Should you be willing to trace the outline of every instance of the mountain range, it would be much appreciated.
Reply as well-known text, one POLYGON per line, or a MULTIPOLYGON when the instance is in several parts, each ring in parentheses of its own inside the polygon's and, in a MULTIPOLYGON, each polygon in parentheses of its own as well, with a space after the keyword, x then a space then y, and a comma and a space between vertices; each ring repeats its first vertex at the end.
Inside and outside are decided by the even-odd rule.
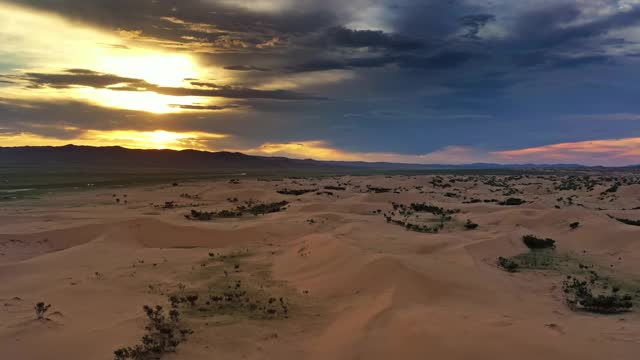
POLYGON ((12 147, 0 147, 0 167, 77 168, 136 169, 145 170, 176 169, 219 172, 217 171, 252 170, 315 170, 319 171, 346 170, 421 170, 474 169, 512 169, 535 168, 583 168, 581 164, 509 164, 477 163, 460 165, 440 164, 415 164, 349 161, 321 161, 309 159, 295 159, 280 157, 253 156, 235 152, 213 152, 194 150, 154 150, 130 149, 116 146, 112 147, 100 147, 68 145, 57 147, 42 146, 12 147))

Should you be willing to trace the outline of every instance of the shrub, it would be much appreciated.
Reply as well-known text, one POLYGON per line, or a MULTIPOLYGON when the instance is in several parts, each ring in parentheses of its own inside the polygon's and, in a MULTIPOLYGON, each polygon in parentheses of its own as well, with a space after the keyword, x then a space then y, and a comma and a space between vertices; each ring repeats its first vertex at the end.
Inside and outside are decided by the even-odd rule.
POLYGON ((540 249, 547 249, 551 248, 551 249, 555 248, 555 240, 548 238, 545 239, 539 238, 533 235, 525 235, 522 239, 525 244, 528 248, 533 250, 540 249))
POLYGON ((222 210, 215 213, 214 214, 215 217, 220 218, 234 218, 242 216, 242 213, 237 211, 227 210, 222 210))
POLYGON ((526 203, 527 202, 523 200, 518 198, 508 198, 508 199, 504 201, 499 203, 499 205, 506 206, 518 206, 526 203))
POLYGON ((346 190, 346 188, 345 187, 337 186, 326 186, 323 188, 327 190, 342 191, 346 190))
POLYGON ((40 320, 44 319, 44 316, 51 306, 50 304, 46 304, 43 302, 38 302, 34 307, 37 319, 40 320))
POLYGON ((481 203, 482 201, 483 200, 479 199, 472 198, 472 199, 465 201, 462 202, 465 204, 470 204, 481 203))
POLYGON ((461 211, 458 209, 446 209, 425 203, 412 203, 410 206, 411 209, 416 212, 424 212, 431 213, 435 215, 450 215, 455 214, 461 211))
POLYGON ((208 212, 193 210, 192 209, 190 215, 185 215, 185 217, 189 220, 208 221, 212 220, 212 219, 215 214, 214 212, 208 212))
POLYGON ((250 207, 245 210, 247 212, 254 215, 258 215, 278 212, 283 211, 290 202, 284 201, 279 202, 259 204, 250 207))
POLYGON ((611 193, 616 193, 619 188, 620 184, 618 183, 616 183, 611 186, 611 187, 607 189, 603 192, 600 194, 603 195, 611 193))
MULTIPOLYGON (((425 233, 437 233, 444 228, 443 224, 436 225, 431 227, 426 225, 422 225, 414 224, 406 222, 404 223, 400 222, 399 226, 400 225, 404 225, 406 230, 425 233)), ((397 220, 392 222, 397 223, 397 220)))
POLYGON ((478 228, 479 226, 478 224, 474 223, 470 220, 467 220, 466 224, 464 225, 465 229, 470 230, 474 230, 478 228))
POLYGON ((633 220, 621 218, 614 218, 618 221, 625 224, 635 226, 640 226, 640 220, 633 220))
POLYGON ((374 187, 369 185, 367 186, 368 192, 379 193, 386 193, 391 191, 393 189, 380 187, 374 187))
POLYGON ((573 310, 582 310, 596 313, 607 314, 615 314, 629 311, 633 306, 631 295, 621 295, 618 288, 614 288, 610 294, 594 294, 592 288, 594 281, 589 282, 570 276, 563 282, 563 290, 565 294, 567 303, 573 310))
POLYGON ((285 188, 285 189, 277 191, 279 194, 288 195, 294 195, 298 196, 304 194, 318 191, 318 189, 289 189, 285 188))
POLYGON ((570 229, 574 230, 578 228, 580 225, 580 223, 578 222, 574 222, 570 224, 570 229))
POLYGON ((519 265, 514 261, 510 259, 502 257, 499 257, 497 261, 498 266, 506 271, 511 272, 516 272, 518 269, 519 265))
POLYGON ((141 343, 132 347, 124 347, 114 351, 114 356, 115 360, 124 360, 128 359, 141 360, 147 360, 158 359, 167 353, 175 352, 178 345, 185 340, 187 336, 194 332, 189 329, 180 326, 179 313, 174 307, 169 313, 169 319, 166 318, 162 306, 157 305, 155 308, 145 305, 143 308, 149 322, 145 328, 148 332, 141 338, 141 343))

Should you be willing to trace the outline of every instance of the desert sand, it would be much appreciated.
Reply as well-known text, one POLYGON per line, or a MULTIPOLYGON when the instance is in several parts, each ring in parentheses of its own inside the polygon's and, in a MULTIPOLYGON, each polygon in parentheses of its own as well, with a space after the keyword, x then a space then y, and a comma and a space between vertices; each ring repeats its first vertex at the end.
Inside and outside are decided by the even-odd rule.
POLYGON ((37 199, 1 202, 0 214, 0 360, 81 359, 113 359, 115 349, 139 344, 147 323, 142 305, 169 307, 169 295, 199 294, 194 305, 179 304, 181 322, 194 332, 171 353, 163 354, 163 359, 577 359, 637 359, 640 352, 640 286, 640 227, 619 222, 616 218, 640 220, 640 185, 637 177, 608 192, 624 175, 593 177, 598 182, 590 188, 558 189, 568 182, 566 176, 387 176, 310 178, 263 180, 243 176, 236 181, 219 180, 94 190, 53 194, 37 199), (566 302, 562 284, 568 274, 559 269, 538 269, 506 272, 497 265, 497 259, 529 252, 521 237, 530 234, 556 240, 557 251, 629 286, 622 289, 635 299, 633 310, 616 314, 598 314, 571 308, 566 302), (267 302, 270 297, 288 304, 274 311, 221 308, 205 302, 209 295, 223 292, 239 280, 253 301, 267 302), (199 221, 185 218, 193 210, 208 212, 233 209, 251 199, 264 203, 287 201, 286 209, 272 213, 199 221), (393 204, 427 203, 447 209, 461 209, 446 221, 423 214, 412 214, 403 219, 393 204), (417 232, 385 220, 385 214, 393 219, 437 226, 441 220, 445 227, 437 233, 417 232), (512 197, 527 201, 519 206, 506 206, 484 200, 503 200, 512 197), (38 321, 33 306, 40 301, 52 306, 38 321), (278 193, 284 189, 318 189, 298 196, 278 193), (479 225, 477 229, 465 229, 467 219, 479 225), (575 230, 568 225, 580 222, 575 230))

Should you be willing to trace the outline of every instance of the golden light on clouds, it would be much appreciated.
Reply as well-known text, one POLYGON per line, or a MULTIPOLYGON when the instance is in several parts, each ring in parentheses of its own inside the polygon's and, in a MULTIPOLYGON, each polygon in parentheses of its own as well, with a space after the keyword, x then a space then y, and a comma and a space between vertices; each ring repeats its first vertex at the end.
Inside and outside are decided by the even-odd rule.
POLYGON ((341 150, 322 140, 313 140, 309 141, 304 141, 285 143, 266 143, 254 149, 239 150, 247 154, 290 157, 300 159, 309 158, 319 160, 360 161, 386 162, 403 163, 450 163, 454 164, 478 162, 487 160, 487 153, 480 150, 466 147, 456 146, 448 146, 432 152, 424 154, 404 154, 389 152, 361 152, 341 150))
POLYGON ((170 149, 178 150, 189 149, 208 149, 208 147, 202 143, 203 141, 221 139, 228 137, 227 135, 201 132, 173 132, 161 130, 151 131, 117 130, 101 132, 99 131, 89 131, 87 136, 97 142, 128 144, 123 146, 135 148, 170 149))
POLYGON ((158 94, 154 92, 120 91, 116 91, 105 89, 81 88, 83 89, 77 89, 78 97, 83 99, 88 102, 112 108, 141 111, 159 114, 164 114, 185 111, 176 105, 187 105, 204 102, 202 98, 196 97, 178 97, 158 94))
MULTIPOLYGON (((137 149, 164 149, 183 150, 187 149, 212 150, 209 142, 226 138, 229 135, 203 132, 174 132, 162 130, 147 131, 123 130, 102 131, 98 130, 87 130, 82 132, 77 136, 71 139, 62 139, 43 136, 25 132, 17 134, 0 134, 0 142, 5 146, 61 146, 69 144, 96 146, 120 146, 137 149)), ((67 128, 71 131, 80 129, 72 128, 67 128)))
POLYGON ((156 53, 149 51, 141 51, 140 53, 131 55, 127 54, 120 54, 105 57, 96 61, 94 68, 102 72, 116 74, 121 76, 142 79, 150 83, 162 86, 183 86, 185 79, 196 78, 200 75, 193 59, 187 55, 177 54, 168 54, 156 53))
MULTIPOLYGON (((65 69, 85 69, 101 73, 116 75, 125 78, 141 79, 151 84, 168 87, 182 87, 189 83, 184 79, 206 78, 212 69, 202 69, 191 56, 183 53, 172 53, 162 50, 141 46, 129 37, 94 29, 82 24, 74 23, 52 14, 9 5, 2 3, 3 9, 0 13, 0 57, 22 66, 12 70, 19 73, 33 72, 58 73, 65 69)), ((118 91, 79 86, 60 88, 51 88, 27 89, 20 85, 0 87, 0 97, 10 99, 26 99, 77 100, 112 108, 143 111, 161 114, 190 111, 178 105, 223 105, 224 99, 163 95, 148 91, 118 91)))

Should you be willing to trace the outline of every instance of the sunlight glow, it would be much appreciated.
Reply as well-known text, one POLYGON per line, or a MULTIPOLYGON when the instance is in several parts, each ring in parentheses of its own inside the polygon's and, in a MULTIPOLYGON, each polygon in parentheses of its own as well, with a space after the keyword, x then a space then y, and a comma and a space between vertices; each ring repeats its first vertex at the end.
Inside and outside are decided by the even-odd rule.
MULTIPOLYGON (((10 60, 10 63, 22 64, 21 69, 11 69, 12 73, 30 72, 59 73, 67 69, 83 69, 125 77, 145 80, 151 84, 168 87, 181 87, 188 86, 188 79, 206 78, 212 69, 202 69, 192 56, 145 47, 125 36, 120 36, 66 20, 60 16, 12 5, 7 5, 1 1, 3 9, 0 13, 0 58, 10 60)), ((190 111, 174 105, 222 105, 223 99, 172 96, 162 95, 151 92, 130 92, 84 87, 58 88, 41 88, 36 91, 17 85, 0 87, 0 97, 9 99, 16 98, 58 99, 77 100, 112 108, 143 111, 161 114, 190 111)))
POLYGON ((198 77, 198 72, 194 61, 189 57, 184 55, 155 53, 150 52, 133 55, 116 55, 103 58, 98 61, 95 65, 96 68, 105 73, 112 73, 127 77, 142 79, 148 82, 162 86, 183 86, 185 79, 198 77))
POLYGON ((79 88, 74 90, 78 92, 78 97, 82 98, 89 102, 95 103, 99 105, 114 108, 138 111, 142 111, 159 114, 175 113, 185 111, 174 105, 188 105, 196 103, 211 102, 198 97, 177 97, 158 94, 154 92, 116 91, 105 89, 79 88))
POLYGON ((127 148, 144 149, 164 149, 183 150, 188 149, 211 150, 210 142, 228 137, 229 135, 203 132, 172 132, 163 130, 147 131, 125 130, 102 131, 96 130, 87 130, 75 138, 69 139, 52 138, 25 132, 17 134, 0 135, 0 143, 4 146, 61 146, 69 144, 95 146, 122 146, 127 148))
POLYGON ((220 139, 224 138, 228 135, 198 132, 171 132, 162 130, 150 131, 118 130, 104 132, 90 131, 88 137, 93 138, 97 141, 102 142, 125 143, 129 147, 153 149, 174 149, 179 150, 191 148, 203 148, 197 143, 204 140, 220 139))

